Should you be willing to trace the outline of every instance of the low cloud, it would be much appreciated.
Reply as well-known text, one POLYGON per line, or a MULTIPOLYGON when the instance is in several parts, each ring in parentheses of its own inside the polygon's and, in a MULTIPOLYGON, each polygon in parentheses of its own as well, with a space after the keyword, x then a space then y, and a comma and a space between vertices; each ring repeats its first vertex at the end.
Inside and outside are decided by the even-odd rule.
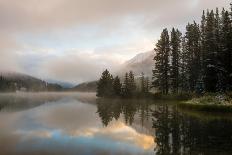
POLYGON ((146 0, 93 0, 48 0, 44 1, 36 0, 0 0, 0 52, 1 56, 0 61, 0 70, 10 70, 27 73, 43 78, 55 79, 69 81, 77 83, 84 81, 95 80, 105 68, 109 68, 114 72, 120 64, 140 52, 152 50, 156 40, 159 36, 162 28, 176 26, 184 29, 185 24, 194 20, 199 21, 203 9, 213 9, 218 6, 220 8, 224 6, 229 8, 229 0, 223 0, 146 0))

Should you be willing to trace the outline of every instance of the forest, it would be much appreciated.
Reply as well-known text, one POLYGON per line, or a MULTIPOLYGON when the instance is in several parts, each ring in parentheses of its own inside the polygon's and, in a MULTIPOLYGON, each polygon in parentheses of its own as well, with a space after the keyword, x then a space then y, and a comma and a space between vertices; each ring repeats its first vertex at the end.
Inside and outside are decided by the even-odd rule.
POLYGON ((186 29, 182 32, 177 28, 173 28, 170 30, 164 28, 157 43, 156 44, 154 50, 155 55, 154 58, 154 65, 152 81, 150 83, 148 78, 144 78, 143 73, 139 80, 140 80, 139 85, 136 85, 134 76, 132 71, 125 74, 124 80, 122 83, 117 75, 114 79, 107 69, 104 71, 98 83, 97 92, 97 96, 102 97, 117 96, 130 97, 138 93, 148 93, 151 88, 155 88, 156 92, 165 95, 172 94, 193 93, 201 95, 207 93, 219 93, 223 94, 232 90, 232 4, 230 8, 228 11, 225 8, 212 10, 203 11, 200 24, 194 21, 186 25, 186 29))

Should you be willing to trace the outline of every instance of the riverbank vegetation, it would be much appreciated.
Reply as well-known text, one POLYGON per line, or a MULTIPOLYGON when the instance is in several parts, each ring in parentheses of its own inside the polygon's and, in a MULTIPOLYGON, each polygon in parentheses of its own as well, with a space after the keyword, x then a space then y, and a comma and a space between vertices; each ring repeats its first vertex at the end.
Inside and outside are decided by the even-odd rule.
POLYGON ((180 103, 179 106, 183 108, 192 109, 203 111, 207 111, 222 112, 232 112, 232 98, 231 94, 205 94, 205 95, 200 97, 191 99, 191 100, 180 103))

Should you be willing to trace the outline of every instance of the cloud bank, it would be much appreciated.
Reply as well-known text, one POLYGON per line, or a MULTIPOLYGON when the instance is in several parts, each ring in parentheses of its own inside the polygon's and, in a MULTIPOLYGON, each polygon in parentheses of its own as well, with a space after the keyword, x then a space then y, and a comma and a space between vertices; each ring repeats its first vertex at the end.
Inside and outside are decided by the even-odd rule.
POLYGON ((27 73, 45 79, 52 79, 72 82, 77 83, 85 81, 94 80, 98 77, 100 72, 106 68, 110 68, 114 72, 118 66, 125 61, 138 53, 148 51, 153 48, 162 28, 176 26, 183 29, 187 22, 194 20, 199 21, 203 9, 219 7, 229 7, 229 0, 154 0, 93 0, 48 0, 44 1, 36 0, 0 0, 0 63, 1 61, 0 70, 9 70, 27 73))

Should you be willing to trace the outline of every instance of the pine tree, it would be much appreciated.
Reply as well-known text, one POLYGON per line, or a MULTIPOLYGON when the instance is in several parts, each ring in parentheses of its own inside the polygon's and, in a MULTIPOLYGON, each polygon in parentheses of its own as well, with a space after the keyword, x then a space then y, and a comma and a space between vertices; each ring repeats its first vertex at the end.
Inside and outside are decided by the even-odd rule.
POLYGON ((113 77, 109 72, 107 69, 102 73, 102 75, 100 79, 97 84, 97 96, 100 97, 111 97, 113 94, 113 77))
POLYGON ((177 29, 176 31, 173 27, 171 34, 171 39, 170 43, 171 51, 171 69, 170 71, 171 85, 173 93, 178 93, 179 83, 180 79, 179 75, 180 59, 181 41, 181 32, 177 29))
POLYGON ((181 90, 179 91, 182 92, 188 92, 189 90, 189 84, 188 80, 189 74, 188 76, 188 71, 187 64, 188 66, 189 55, 187 51, 186 40, 184 36, 182 39, 182 44, 181 42, 182 49, 180 55, 180 83, 179 85, 181 90))
POLYGON ((205 30, 205 48, 206 48, 204 60, 204 67, 203 65, 204 71, 204 78, 205 90, 208 92, 215 92, 217 87, 217 72, 216 59, 217 53, 216 48, 217 48, 216 44, 215 27, 215 21, 213 9, 210 13, 208 10, 207 14, 205 30))
POLYGON ((195 89, 197 80, 199 77, 201 68, 201 64, 200 41, 200 30, 198 25, 197 25, 195 21, 193 24, 188 24, 186 27, 186 33, 185 37, 186 45, 186 51, 188 56, 185 58, 187 59, 186 62, 187 68, 188 78, 187 78, 190 91, 193 92, 195 89))
POLYGON ((142 71, 140 81, 141 89, 141 93, 144 93, 145 91, 145 80, 144 73, 142 71))
POLYGON ((122 95, 123 97, 127 97, 131 96, 130 87, 130 82, 128 73, 127 72, 125 73, 124 82, 122 86, 122 95))
POLYGON ((220 46, 221 42, 221 34, 220 36, 221 32, 221 21, 218 8, 216 8, 215 19, 215 32, 216 46, 216 50, 218 54, 221 50, 221 44, 220 46))
POLYGON ((132 96, 135 92, 136 90, 136 85, 133 71, 130 71, 129 74, 129 90, 132 96))
POLYGON ((161 92, 163 94, 168 94, 169 88, 169 73, 170 67, 169 62, 170 48, 170 44, 168 30, 166 29, 165 28, 161 34, 161 35, 160 39, 156 45, 155 54, 154 61, 155 59, 155 68, 153 71, 153 77, 154 81, 153 82, 153 86, 158 88, 161 92))
POLYGON ((221 40, 222 47, 222 51, 220 55, 220 59, 222 64, 223 78, 224 81, 222 82, 225 87, 223 88, 226 89, 231 90, 232 80, 232 57, 232 31, 231 20, 229 14, 229 12, 223 9, 222 14, 222 25, 221 36, 222 42, 221 40))
POLYGON ((147 76, 145 79, 145 87, 144 92, 147 94, 149 91, 150 87, 149 82, 149 78, 147 76))
POLYGON ((114 79, 113 84, 114 95, 118 96, 122 95, 121 94, 122 85, 118 76, 117 75, 114 79))
POLYGON ((203 11, 202 19, 201 21, 200 32, 201 36, 200 34, 201 38, 199 39, 201 40, 200 44, 201 56, 201 61, 200 59, 201 63, 201 74, 203 74, 205 63, 204 61, 206 57, 206 44, 205 42, 206 38, 205 40, 206 36, 206 27, 205 29, 206 25, 206 20, 205 11, 203 11))

